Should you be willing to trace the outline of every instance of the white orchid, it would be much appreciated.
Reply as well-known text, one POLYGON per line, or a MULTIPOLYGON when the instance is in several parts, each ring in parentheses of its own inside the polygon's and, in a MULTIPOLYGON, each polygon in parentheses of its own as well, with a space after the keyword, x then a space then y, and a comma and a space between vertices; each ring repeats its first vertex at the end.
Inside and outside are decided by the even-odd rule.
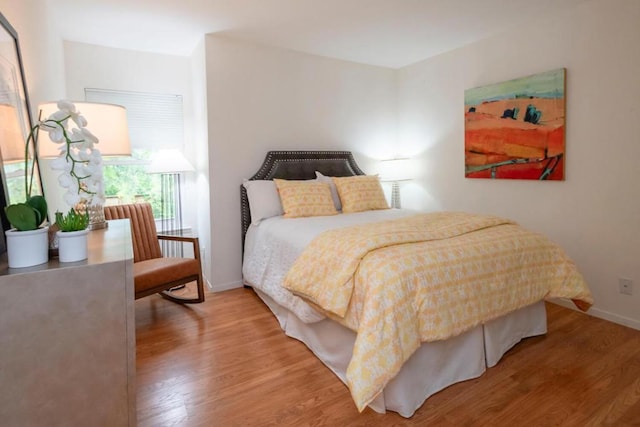
POLYGON ((79 194, 75 192, 67 191, 64 195, 63 197, 66 203, 70 206, 74 207, 83 201, 79 194))
POLYGON ((65 100, 57 101, 57 105, 59 109, 59 113, 66 114, 67 118, 71 118, 75 123, 77 127, 81 129, 87 126, 87 121, 80 113, 76 108, 75 104, 69 101, 65 100))
POLYGON ((85 142, 83 143, 89 148, 93 148, 93 145, 98 143, 99 141, 97 137, 91 133, 88 129, 84 127, 80 129, 83 136, 85 142))
POLYGON ((71 172, 71 168, 72 164, 66 160, 66 152, 59 157, 53 160, 50 165, 51 169, 56 170, 60 170, 66 172, 67 174, 71 172))
POLYGON ((76 143, 76 147, 79 149, 93 149, 94 145, 98 143, 98 139, 86 128, 74 128, 71 132, 71 140, 76 143))
POLYGON ((40 122, 39 126, 40 130, 48 132, 50 138, 53 142, 57 143, 61 143, 65 142, 64 129, 64 125, 57 123, 65 123, 57 121, 51 117, 47 119, 40 122))
POLYGON ((68 188, 70 187, 74 184, 75 180, 68 174, 62 174, 58 176, 58 182, 62 188, 68 188))
POLYGON ((99 142, 98 138, 87 129, 87 121, 70 101, 62 100, 57 103, 58 110, 39 123, 40 130, 47 131, 52 142, 60 144, 60 156, 51 162, 51 169, 62 171, 58 177, 58 183, 68 191, 64 195, 65 202, 72 207, 82 203, 88 205, 98 205, 104 203, 103 187, 102 158, 99 150, 93 147, 99 142), (71 121, 77 127, 70 128, 71 121))
POLYGON ((102 165, 102 157, 100 151, 96 149, 92 149, 89 156, 89 160, 91 164, 102 165))

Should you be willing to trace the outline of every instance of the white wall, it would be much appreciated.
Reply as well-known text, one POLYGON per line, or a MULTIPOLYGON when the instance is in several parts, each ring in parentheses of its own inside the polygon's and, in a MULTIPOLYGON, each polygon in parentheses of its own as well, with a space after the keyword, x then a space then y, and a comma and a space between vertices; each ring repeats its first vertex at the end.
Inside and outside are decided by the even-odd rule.
POLYGON ((209 34, 206 38, 207 93, 208 103, 210 191, 211 203, 212 281, 214 289, 219 290, 241 285, 241 237, 239 189, 243 178, 249 178, 257 171, 268 150, 299 149, 331 149, 352 150, 365 171, 370 164, 369 160, 396 140, 396 83, 394 70, 362 65, 227 39, 209 34))
POLYGON ((542 232, 561 245, 575 261, 591 287, 595 300, 592 314, 640 328, 640 189, 637 163, 640 158, 640 107, 640 88, 638 71, 640 67, 640 2, 636 0, 591 0, 555 18, 530 27, 520 28, 402 69, 399 73, 399 139, 403 150, 417 153, 422 172, 415 185, 403 193, 403 204, 408 207, 492 213, 511 217, 527 227, 542 232), (567 68, 566 165, 564 182, 552 182, 464 179, 464 90, 470 88, 555 69, 561 67, 567 68), (618 277, 632 278, 635 283, 634 296, 621 295, 618 291, 618 277))
POLYGON ((208 123, 207 118, 207 96, 205 46, 204 37, 192 54, 190 62, 191 69, 193 108, 193 121, 194 125, 193 132, 193 146, 195 158, 194 166, 197 172, 195 183, 195 193, 194 210, 197 214, 197 226, 200 242, 204 273, 210 287, 211 267, 211 251, 210 238, 211 230, 209 171, 208 123))

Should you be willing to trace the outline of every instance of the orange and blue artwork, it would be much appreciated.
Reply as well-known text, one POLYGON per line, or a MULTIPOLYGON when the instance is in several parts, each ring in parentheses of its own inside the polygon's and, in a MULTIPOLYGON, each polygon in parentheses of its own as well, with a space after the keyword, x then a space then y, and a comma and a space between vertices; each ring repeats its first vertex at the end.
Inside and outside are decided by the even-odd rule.
POLYGON ((566 70, 562 68, 522 78, 466 90, 465 95, 465 175, 469 178, 564 180, 565 140, 565 84, 566 70))

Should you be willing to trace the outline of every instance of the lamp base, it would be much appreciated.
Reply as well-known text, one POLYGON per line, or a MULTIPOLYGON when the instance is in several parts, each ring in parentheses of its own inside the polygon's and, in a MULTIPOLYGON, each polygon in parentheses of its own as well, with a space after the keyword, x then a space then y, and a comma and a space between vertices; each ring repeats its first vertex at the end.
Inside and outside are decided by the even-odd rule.
POLYGON ((108 228, 108 221, 107 223, 104 219, 102 222, 89 223, 88 230, 94 230, 108 228))
POLYGON ((107 228, 108 224, 105 219, 103 204, 97 205, 88 205, 84 202, 80 202, 75 208, 77 212, 82 213, 88 212, 89 216, 89 224, 87 228, 89 230, 95 230, 107 228))
POLYGON ((401 208, 399 183, 397 181, 393 181, 392 184, 391 206, 393 208, 399 209, 401 208))

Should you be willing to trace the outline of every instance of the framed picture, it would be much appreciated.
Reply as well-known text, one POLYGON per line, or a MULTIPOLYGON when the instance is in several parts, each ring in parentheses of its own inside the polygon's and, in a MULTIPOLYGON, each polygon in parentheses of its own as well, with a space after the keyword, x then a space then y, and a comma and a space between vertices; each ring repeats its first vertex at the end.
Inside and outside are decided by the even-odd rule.
POLYGON ((0 220, 2 227, 2 235, 0 253, 5 251, 5 239, 4 230, 11 228, 3 210, 7 204, 25 202, 25 179, 31 179, 29 171, 34 170, 32 189, 32 194, 43 194, 37 156, 31 144, 29 148, 27 161, 25 166, 25 150, 27 138, 32 127, 30 107, 19 46, 17 32, 0 12, 0 177, 1 181, 0 190, 0 220))
POLYGON ((471 89, 465 91, 465 177, 472 178, 558 180, 564 180, 565 138, 565 80, 566 70, 562 68, 518 79, 471 89))

